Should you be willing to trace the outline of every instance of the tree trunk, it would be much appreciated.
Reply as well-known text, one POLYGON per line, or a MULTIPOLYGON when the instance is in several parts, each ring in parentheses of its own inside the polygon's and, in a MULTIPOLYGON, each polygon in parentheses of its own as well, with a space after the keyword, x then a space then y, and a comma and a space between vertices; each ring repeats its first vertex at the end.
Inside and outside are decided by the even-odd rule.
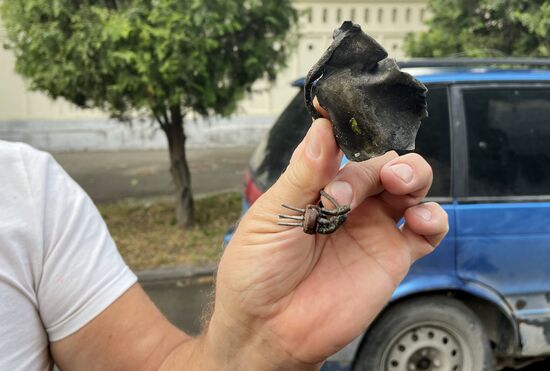
POLYGON ((176 189, 176 214, 177 222, 180 227, 185 228, 192 226, 194 217, 194 205, 191 187, 190 173, 186 158, 185 145, 186 138, 183 125, 183 117, 180 109, 177 105, 170 107, 170 122, 164 125, 163 129, 167 137, 169 149, 171 175, 176 189))

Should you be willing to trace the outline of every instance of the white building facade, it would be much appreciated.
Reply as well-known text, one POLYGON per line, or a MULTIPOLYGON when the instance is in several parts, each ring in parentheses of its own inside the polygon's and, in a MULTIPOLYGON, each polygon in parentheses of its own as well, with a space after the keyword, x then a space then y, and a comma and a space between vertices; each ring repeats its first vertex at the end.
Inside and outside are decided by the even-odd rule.
POLYGON ((386 1, 382 0, 374 1, 370 0, 342 1, 338 2, 329 0, 312 1, 294 0, 295 7, 302 13, 299 24, 300 39, 297 48, 289 60, 287 69, 281 72, 275 85, 270 90, 263 82, 258 83, 253 97, 241 105, 243 112, 254 114, 274 113, 279 112, 286 104, 295 90, 290 87, 290 83, 299 77, 303 77, 319 58, 332 41, 332 31, 341 25, 343 21, 350 20, 361 25, 364 31, 374 38, 384 46, 392 58, 400 59, 404 57, 403 44, 405 36, 409 33, 416 33, 426 29, 425 22, 427 15, 427 1, 419 0, 386 1))
MULTIPOLYGON (((267 129, 275 117, 296 93, 296 88, 291 87, 291 82, 305 75, 332 41, 332 31, 348 19, 361 25, 363 29, 383 45, 391 57, 399 59, 404 56, 402 48, 404 37, 411 32, 415 33, 425 29, 424 22, 427 16, 427 0, 403 0, 397 1, 371 0, 313 1, 295 0, 294 4, 301 14, 298 28, 300 36, 296 49, 290 58, 286 69, 281 71, 276 82, 271 84, 261 80, 254 85, 252 94, 244 101, 231 119, 213 119, 207 124, 199 120, 186 124, 190 146, 253 145, 267 129)), ((137 122, 131 127, 112 121, 102 112, 91 110, 81 110, 62 100, 53 101, 43 94, 29 91, 24 80, 14 72, 15 59, 11 51, 0 48, 0 139, 25 141, 40 148, 53 151, 74 150, 104 150, 164 148, 166 144, 162 133, 155 130, 155 126, 145 122, 137 122)), ((5 39, 5 32, 0 23, 0 45, 5 39)))

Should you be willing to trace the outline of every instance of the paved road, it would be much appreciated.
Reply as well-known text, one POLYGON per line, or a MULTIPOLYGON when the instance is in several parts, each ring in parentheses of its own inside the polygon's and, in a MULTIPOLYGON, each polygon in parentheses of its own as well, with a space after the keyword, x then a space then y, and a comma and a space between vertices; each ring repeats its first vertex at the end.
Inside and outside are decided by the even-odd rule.
MULTIPOLYGON (((173 187, 169 171, 168 151, 121 151, 119 152, 91 152, 57 153, 53 154, 56 159, 75 180, 84 188, 95 202, 108 202, 129 197, 147 197, 172 195, 173 187)), ((188 159, 192 176, 192 187, 196 195, 229 190, 241 190, 243 182, 243 172, 253 151, 253 147, 234 147, 232 148, 198 149, 188 151, 188 159)))
POLYGON ((160 281, 141 281, 143 288, 161 311, 168 319, 172 323, 189 334, 194 335, 199 335, 201 328, 201 318, 208 308, 213 294, 213 277, 203 277, 199 279, 171 279, 160 281))

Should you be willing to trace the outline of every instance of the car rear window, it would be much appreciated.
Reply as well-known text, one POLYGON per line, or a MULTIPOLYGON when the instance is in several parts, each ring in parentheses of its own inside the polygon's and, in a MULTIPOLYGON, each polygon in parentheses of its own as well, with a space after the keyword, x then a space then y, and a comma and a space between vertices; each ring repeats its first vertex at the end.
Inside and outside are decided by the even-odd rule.
POLYGON ((550 88, 499 88, 495 89, 464 90, 463 94, 468 136, 469 166, 468 170, 469 196, 487 196, 494 197, 550 195, 550 88))
POLYGON ((415 151, 424 157, 431 166, 433 171, 433 183, 427 197, 450 198, 451 194, 451 157, 450 134, 449 107, 447 86, 428 86, 427 100, 429 116, 423 120, 420 126, 415 143, 415 151))
POLYGON ((279 177, 289 164, 290 158, 294 150, 303 139, 312 121, 311 117, 305 106, 302 92, 300 91, 293 99, 276 121, 266 137, 260 143, 253 154, 250 163, 250 168, 253 175, 256 185, 264 191, 268 189, 279 177))

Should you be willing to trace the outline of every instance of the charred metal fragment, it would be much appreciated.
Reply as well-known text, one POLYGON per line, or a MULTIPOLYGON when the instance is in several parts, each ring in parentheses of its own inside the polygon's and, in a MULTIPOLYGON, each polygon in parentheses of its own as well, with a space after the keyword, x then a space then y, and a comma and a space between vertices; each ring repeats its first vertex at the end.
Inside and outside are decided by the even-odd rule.
POLYGON ((381 45, 361 30, 359 25, 346 21, 333 34, 334 41, 308 74, 305 83, 305 103, 313 118, 321 117, 313 105, 313 96, 317 96, 320 105, 328 111, 333 124, 336 141, 348 158, 353 161, 361 161, 381 155, 390 150, 413 150, 416 134, 419 128, 421 119, 427 117, 426 87, 409 74, 400 71, 394 59, 387 58, 388 54, 381 45))

